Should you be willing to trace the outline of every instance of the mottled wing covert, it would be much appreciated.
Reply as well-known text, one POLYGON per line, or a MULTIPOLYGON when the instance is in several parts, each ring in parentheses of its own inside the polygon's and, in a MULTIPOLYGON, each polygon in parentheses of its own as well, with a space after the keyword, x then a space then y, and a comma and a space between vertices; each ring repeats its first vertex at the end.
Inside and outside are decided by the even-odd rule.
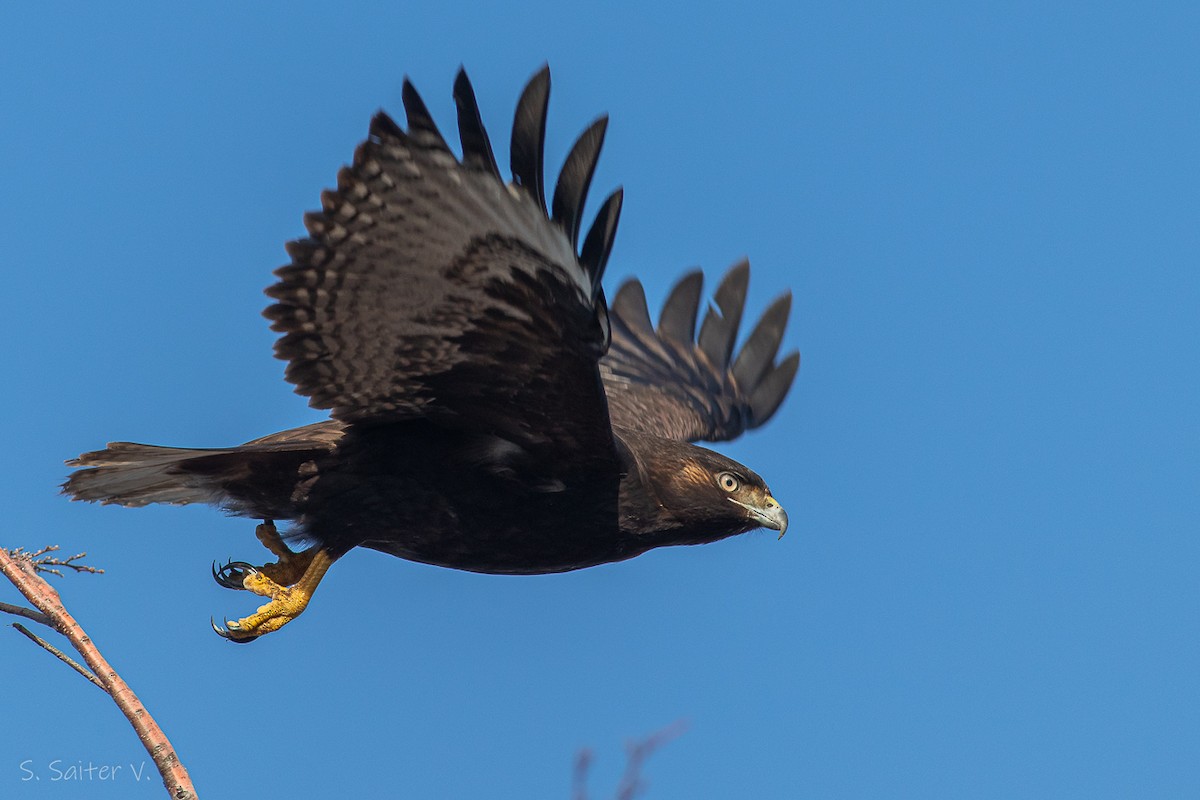
POLYGON ((750 266, 743 261, 728 272, 715 293, 716 308, 710 306, 697 336, 695 330, 703 279, 699 271, 689 273, 674 287, 664 305, 657 331, 650 318, 642 285, 634 279, 623 284, 610 307, 611 346, 600 366, 613 425, 686 441, 726 441, 766 422, 775 412, 788 392, 799 365, 799 352, 794 352, 775 362, 790 309, 790 292, 774 300, 734 358, 734 350, 745 302, 750 266))

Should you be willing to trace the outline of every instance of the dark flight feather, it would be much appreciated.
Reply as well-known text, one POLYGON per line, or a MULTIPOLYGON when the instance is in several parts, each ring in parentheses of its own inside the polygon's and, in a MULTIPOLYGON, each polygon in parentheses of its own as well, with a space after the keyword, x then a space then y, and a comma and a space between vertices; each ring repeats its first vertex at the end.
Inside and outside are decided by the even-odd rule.
POLYGON ((614 241, 623 201, 623 189, 618 189, 606 198, 585 238, 579 260, 590 282, 592 297, 596 299, 601 287, 601 283, 614 241))
MULTIPOLYGON (((627 281, 620 288, 612 303, 612 312, 622 326, 622 330, 637 347, 648 369, 653 369, 657 378, 669 381, 673 376, 674 358, 656 332, 651 320, 643 287, 639 281, 627 281)), ((626 338, 622 337, 616 346, 620 349, 625 349, 626 338)))
POLYGON ((777 365, 773 367, 752 392, 750 399, 752 427, 757 427, 772 417, 788 393, 800 365, 800 353, 793 352, 777 365))
POLYGON ((402 89, 402 101, 405 109, 408 126, 408 136, 417 144, 423 147, 449 152, 449 148, 417 90, 409 80, 405 78, 402 89))
POLYGON ((774 361, 783 337, 791 305, 791 294, 788 292, 776 299, 768 308, 742 346, 732 368, 733 377, 739 386, 748 387, 757 386, 774 361))
POLYGON ((658 329, 660 336, 679 344, 690 344, 694 339, 699 304, 703 283, 703 272, 696 270, 687 274, 675 285, 664 304, 660 317, 658 329))
POLYGON ((583 208, 600 153, 608 121, 606 115, 598 119, 581 135, 572 148, 560 173, 552 203, 552 216, 568 236, 573 248, 577 247, 583 208))
POLYGON ((717 308, 710 307, 706 314, 697 339, 700 349, 709 359, 715 368, 722 369, 727 366, 737 337, 748 286, 749 262, 744 260, 733 267, 726 275, 719 286, 714 298, 717 308))
POLYGON ((487 171, 499 180, 500 174, 488 135, 483 125, 475 94, 465 69, 460 68, 454 84, 454 98, 457 110, 460 139, 463 151, 463 164, 466 168, 487 171))
POLYGON ((513 125, 510 149, 511 170, 515 184, 525 189, 535 200, 544 213, 546 208, 543 173, 544 145, 550 83, 550 69, 545 65, 528 83, 519 99, 513 125))
POLYGON ((790 294, 779 298, 768 308, 730 367, 730 363, 745 302, 749 269, 745 261, 734 266, 722 280, 715 300, 719 313, 711 308, 697 338, 692 339, 702 281, 699 273, 688 274, 669 294, 656 332, 652 327, 641 283, 629 280, 620 289, 610 311, 612 343, 600 366, 614 426, 664 434, 683 441, 719 441, 731 439, 766 422, 775 412, 790 387, 799 363, 799 354, 791 354, 776 366, 774 362, 790 306, 790 294))

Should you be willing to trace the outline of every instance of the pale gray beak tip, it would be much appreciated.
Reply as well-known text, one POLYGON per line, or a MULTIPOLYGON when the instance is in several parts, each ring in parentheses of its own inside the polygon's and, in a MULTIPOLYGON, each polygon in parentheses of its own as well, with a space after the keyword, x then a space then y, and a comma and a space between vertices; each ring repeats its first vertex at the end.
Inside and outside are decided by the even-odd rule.
POLYGON ((778 539, 782 539, 788 528, 788 516, 785 510, 773 498, 767 497, 766 506, 763 516, 764 526, 779 531, 778 539))

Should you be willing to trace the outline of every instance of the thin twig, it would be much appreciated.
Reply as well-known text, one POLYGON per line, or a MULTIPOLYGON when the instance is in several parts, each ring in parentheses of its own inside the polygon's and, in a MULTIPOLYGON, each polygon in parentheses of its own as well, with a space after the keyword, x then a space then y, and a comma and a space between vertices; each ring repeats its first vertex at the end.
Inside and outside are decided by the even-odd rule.
POLYGON ((574 770, 573 800, 588 800, 587 785, 587 776, 593 757, 593 751, 588 748, 582 748, 577 755, 574 770))
MULTIPOLYGON (((627 744, 627 757, 626 768, 614 796, 615 800, 633 800, 641 790, 645 788, 645 782, 641 776, 642 768, 647 758, 664 744, 681 735, 688 725, 685 721, 679 720, 640 740, 636 740, 627 744)), ((574 770, 573 800, 588 800, 587 783, 587 775, 593 756, 592 752, 585 748, 578 753, 574 770)))
POLYGON ((108 692, 107 688, 88 670, 60 650, 30 631, 20 623, 12 623, 12 627, 65 663, 103 691, 108 692))
MULTIPOLYGON (((0 571, 26 598, 36 608, 54 621, 54 627, 65 636, 79 653, 128 720, 155 764, 173 800, 195 800, 196 794, 189 776, 164 733, 129 687, 105 659, 90 638, 65 607, 57 591, 40 576, 37 560, 55 548, 47 548, 32 554, 19 550, 10 552, 0 547, 0 571)), ((81 571, 96 571, 96 569, 72 563, 79 555, 63 561, 51 558, 55 566, 62 566, 81 571)), ((42 560, 43 567, 48 561, 42 560)))
POLYGON ((16 615, 34 621, 52 628, 56 628, 54 622, 47 616, 35 610, 3 602, 0 602, 0 612, 16 615))
POLYGON ((52 573, 62 578, 63 573, 54 567, 63 567, 79 572, 98 574, 104 573, 103 569, 81 564, 73 563, 86 556, 87 552, 80 552, 65 559, 61 559, 47 554, 58 551, 61 547, 57 545, 48 545, 34 552, 27 552, 22 548, 17 548, 10 551, 14 557, 25 557, 29 559, 36 572, 43 573, 52 573))
POLYGON ((679 720, 640 740, 627 744, 627 760, 626 769, 617 790, 616 800, 632 800, 643 789, 645 784, 641 776, 642 768, 647 758, 664 744, 681 735, 688 725, 685 721, 679 720))

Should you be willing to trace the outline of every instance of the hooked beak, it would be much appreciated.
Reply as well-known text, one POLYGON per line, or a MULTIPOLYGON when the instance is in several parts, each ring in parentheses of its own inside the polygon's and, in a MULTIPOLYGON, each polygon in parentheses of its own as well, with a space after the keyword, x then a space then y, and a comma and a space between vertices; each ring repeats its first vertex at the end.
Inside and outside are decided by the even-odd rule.
POLYGON ((752 518, 763 527, 779 531, 780 540, 786 532, 788 525, 788 515, 779 503, 769 494, 765 499, 762 507, 753 506, 731 498, 727 498, 732 502, 746 509, 752 518))

